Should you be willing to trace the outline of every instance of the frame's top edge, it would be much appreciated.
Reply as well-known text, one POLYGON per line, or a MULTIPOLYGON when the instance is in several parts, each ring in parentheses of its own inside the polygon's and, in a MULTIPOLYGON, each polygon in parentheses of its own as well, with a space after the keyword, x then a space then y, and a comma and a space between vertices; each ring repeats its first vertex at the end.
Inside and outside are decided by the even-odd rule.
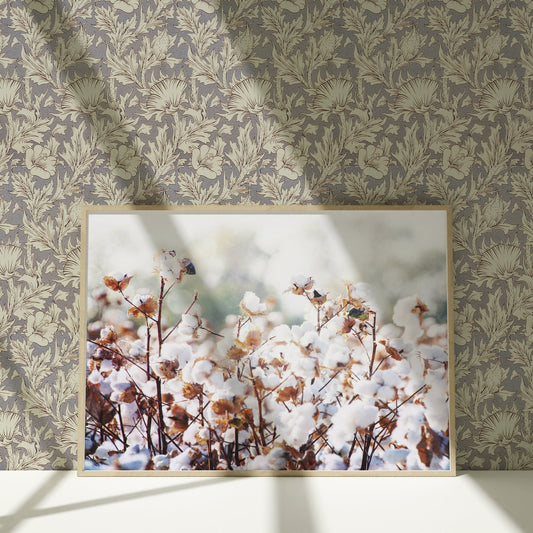
POLYGON ((82 213, 97 212, 153 211, 190 212, 244 212, 248 213, 257 212, 287 213, 333 211, 346 211, 350 210, 361 211, 444 211, 451 212, 452 205, 384 205, 280 205, 245 205, 241 204, 237 205, 203 205, 199 206, 183 205, 136 205, 132 204, 116 205, 95 205, 85 204, 81 206, 82 213))

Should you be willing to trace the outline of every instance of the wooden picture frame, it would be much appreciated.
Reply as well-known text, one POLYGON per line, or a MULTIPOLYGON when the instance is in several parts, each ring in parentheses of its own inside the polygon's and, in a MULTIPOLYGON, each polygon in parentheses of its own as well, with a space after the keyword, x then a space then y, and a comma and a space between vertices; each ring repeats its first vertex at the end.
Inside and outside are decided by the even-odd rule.
POLYGON ((80 422, 78 475, 455 475, 451 234, 451 210, 449 206, 213 207, 87 206, 82 209, 82 259, 80 312, 80 422))

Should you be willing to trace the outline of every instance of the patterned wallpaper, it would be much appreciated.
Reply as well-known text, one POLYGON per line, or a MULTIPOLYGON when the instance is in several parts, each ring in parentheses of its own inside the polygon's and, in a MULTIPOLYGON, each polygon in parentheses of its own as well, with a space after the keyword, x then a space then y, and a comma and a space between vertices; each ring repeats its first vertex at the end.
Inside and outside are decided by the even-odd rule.
POLYGON ((85 0, 0 0, 0 469, 74 468, 77 430, 78 305, 81 204, 452 204, 455 288, 456 398, 458 467, 465 469, 533 469, 533 99, 533 1, 450 1, 251 0, 118 0, 89 2, 85 0))

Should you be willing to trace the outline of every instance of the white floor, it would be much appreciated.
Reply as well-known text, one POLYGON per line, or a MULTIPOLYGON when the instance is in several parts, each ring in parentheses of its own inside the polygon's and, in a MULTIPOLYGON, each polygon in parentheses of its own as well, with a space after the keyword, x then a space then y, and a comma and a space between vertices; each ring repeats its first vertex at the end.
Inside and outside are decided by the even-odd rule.
POLYGON ((132 533, 174 531, 232 533, 334 533, 353 532, 504 533, 533 532, 533 472, 477 472, 461 473, 455 478, 217 478, 210 477, 150 478, 80 478, 73 472, 5 472, 0 472, 0 523, 2 532, 76 533, 112 531, 132 533))

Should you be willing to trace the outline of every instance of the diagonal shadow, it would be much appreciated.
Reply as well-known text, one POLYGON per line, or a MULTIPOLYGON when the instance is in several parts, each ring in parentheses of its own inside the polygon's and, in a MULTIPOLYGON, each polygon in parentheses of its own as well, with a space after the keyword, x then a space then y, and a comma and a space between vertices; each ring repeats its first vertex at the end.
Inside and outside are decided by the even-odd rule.
POLYGON ((467 475, 493 502, 498 507, 525 533, 533 533, 533 510, 531 506, 531 499, 533 492, 533 477, 531 471, 507 471, 505 476, 501 476, 499 471, 474 471, 466 473, 461 473, 461 475, 467 475))
POLYGON ((13 531, 22 521, 26 519, 52 515, 84 509, 116 504, 133 500, 138 499, 166 494, 203 487, 226 482, 236 478, 224 477, 209 479, 154 489, 147 490, 114 496, 89 500, 68 504, 50 507, 42 509, 36 509, 36 507, 42 499, 48 495, 65 477, 65 472, 56 471, 53 476, 12 514, 4 516, 0 516, 0 525, 2 525, 2 531, 7 533, 13 531))
POLYGON ((65 476, 64 472, 59 471, 55 471, 41 486, 34 490, 32 494, 12 513, 9 515, 0 517, 0 524, 2 527, 2 532, 8 533, 12 531, 23 521, 28 517, 28 512, 33 509, 45 498, 64 480, 65 476))

